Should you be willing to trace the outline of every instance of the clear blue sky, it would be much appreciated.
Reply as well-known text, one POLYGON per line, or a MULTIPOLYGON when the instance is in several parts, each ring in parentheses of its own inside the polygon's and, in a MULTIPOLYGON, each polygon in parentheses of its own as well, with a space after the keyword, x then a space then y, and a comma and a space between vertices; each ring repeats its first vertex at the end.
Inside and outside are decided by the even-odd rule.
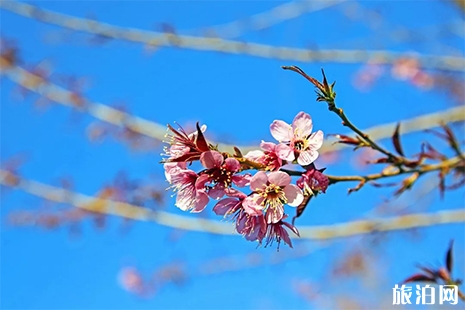
MULTIPOLYGON (((328 297, 366 294, 368 300, 390 298, 392 287, 414 271, 414 263, 441 263, 449 240, 456 239, 456 275, 463 278, 465 241, 463 224, 420 229, 420 240, 398 232, 389 234, 377 248, 366 254, 376 256, 382 281, 368 289, 358 280, 327 282, 329 268, 346 254, 348 247, 356 248, 363 243, 359 237, 322 243, 295 241, 295 248, 317 248, 311 255, 273 265, 270 257, 277 257, 274 248, 261 249, 237 236, 226 237, 187 232, 174 242, 170 240, 173 230, 150 223, 134 223, 127 234, 120 234, 121 219, 111 218, 104 232, 96 231, 90 222, 84 222, 82 237, 71 239, 67 227, 52 231, 31 227, 19 228, 8 225, 7 216, 11 211, 47 209, 45 202, 17 191, 3 191, 1 201, 1 249, 0 306, 5 309, 178 309, 182 308, 249 309, 306 309, 319 306, 306 302, 293 288, 297 281, 308 281, 323 286, 328 297), (147 275, 167 263, 181 260, 186 263, 188 274, 192 275, 184 286, 166 285, 152 299, 141 299, 121 289, 117 280, 120 269, 128 264, 136 266, 147 275), (239 263, 249 253, 259 253, 268 262, 260 267, 208 276, 195 276, 204 262, 219 257, 233 255, 239 263)), ((330 80, 337 80, 338 103, 359 127, 365 128, 451 107, 448 98, 438 91, 422 91, 386 75, 368 92, 361 92, 352 85, 352 77, 361 65, 292 63, 246 56, 166 48, 147 55, 141 45, 113 40, 101 46, 86 44, 87 35, 65 33, 57 27, 44 24, 1 10, 1 35, 16 40, 25 64, 36 64, 45 59, 53 61, 55 78, 60 74, 89 78, 91 82, 84 95, 92 100, 108 104, 124 102, 131 113, 164 124, 176 121, 183 124, 199 121, 206 124, 214 137, 239 144, 257 144, 262 139, 272 141, 268 126, 275 118, 291 122, 296 113, 303 110, 312 115, 315 128, 328 133, 345 133, 336 116, 329 113, 323 104, 315 102, 313 88, 295 73, 280 70, 281 65, 298 65, 317 78, 323 65, 330 80), (65 34, 66 43, 45 43, 58 34, 65 34)), ((1 82, 0 128, 2 161, 20 153, 29 153, 29 159, 19 172, 25 177, 55 185, 62 176, 72 176, 76 191, 91 195, 113 180, 118 171, 126 171, 130 177, 148 183, 154 180, 165 187, 158 149, 152 152, 134 152, 118 141, 110 139, 100 144, 89 143, 85 130, 93 120, 89 115, 73 114, 69 108, 56 105, 42 112, 33 107, 34 94, 24 101, 14 100, 15 84, 4 78, 1 82)), ((361 3, 366 9, 378 10, 383 19, 380 28, 374 31, 364 22, 348 20, 342 13, 343 4, 288 21, 261 32, 251 32, 240 38, 245 41, 296 47, 389 49, 395 51, 412 51, 414 45, 394 42, 383 35, 398 27, 417 28, 444 24, 462 18, 455 8, 444 1, 372 1, 361 3)), ((143 29, 158 29, 161 23, 170 23, 181 33, 246 17, 269 9, 281 3, 276 1, 80 1, 39 1, 40 7, 81 17, 94 16, 101 22, 143 29)), ((298 225, 329 224, 368 217, 371 210, 393 191, 368 189, 346 197, 347 184, 333 186, 327 193, 311 203, 298 225)), ((463 208, 463 192, 449 194, 440 202, 437 192, 421 199, 416 206, 432 210, 463 208)), ((355 171, 350 159, 351 153, 346 151, 336 164, 327 167, 330 174, 344 174, 355 171)), ((416 52, 442 54, 446 51, 435 42, 427 41, 414 46, 416 52)), ((421 141, 431 137, 414 134, 406 138, 406 150, 412 154, 416 152, 421 141)), ((452 36, 439 41, 464 55, 463 37, 452 36)), ((180 214, 173 204, 173 199, 168 199, 165 210, 180 214)), ((282 245, 279 255, 288 256, 292 250, 282 245)), ((210 207, 205 216, 216 219, 210 207)))

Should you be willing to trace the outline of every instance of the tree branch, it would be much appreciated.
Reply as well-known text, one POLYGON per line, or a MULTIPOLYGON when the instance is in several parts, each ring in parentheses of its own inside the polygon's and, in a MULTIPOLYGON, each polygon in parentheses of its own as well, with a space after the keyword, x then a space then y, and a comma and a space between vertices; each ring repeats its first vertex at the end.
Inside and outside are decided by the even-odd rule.
MULTIPOLYGON (((81 100, 85 105, 77 106, 73 100, 74 93, 40 77, 20 67, 10 63, 5 57, 0 56, 1 69, 0 73, 6 76, 12 81, 28 90, 35 92, 54 102, 88 113, 97 119, 120 127, 124 127, 143 135, 163 142, 166 129, 164 125, 123 112, 104 104, 97 102, 93 102, 85 98, 81 100)), ((401 121, 402 125, 401 134, 415 132, 438 126, 441 122, 446 123, 465 121, 465 115, 463 107, 454 107, 449 109, 419 116, 401 121)), ((397 123, 392 122, 362 130, 374 140, 378 140, 391 137, 397 123)), ((349 146, 342 144, 335 144, 325 143, 320 150, 321 154, 340 150, 349 146)), ((219 149, 226 151, 232 151, 234 146, 228 144, 218 143, 219 149)), ((244 153, 258 148, 258 146, 238 146, 244 153)))
MULTIPOLYGON (((319 11, 347 1, 348 0, 337 0, 317 1, 305 0, 303 1, 293 1, 278 5, 269 10, 250 16, 244 19, 237 20, 219 25, 205 27, 200 30, 225 38, 232 38, 241 36, 246 31, 249 29, 254 31, 266 29, 282 22, 296 18, 304 14, 319 11)), ((185 32, 194 32, 194 30, 184 31, 185 32)))
POLYGON ((465 71, 465 58, 461 57, 433 55, 422 55, 415 53, 401 53, 389 51, 345 50, 331 49, 313 50, 300 48, 282 47, 253 43, 247 43, 217 38, 200 37, 150 31, 131 28, 126 28, 83 18, 79 18, 43 9, 27 4, 15 1, 0 1, 0 7, 4 9, 29 18, 56 25, 65 28, 97 35, 109 38, 145 44, 149 46, 158 47, 162 46, 207 51, 214 51, 232 54, 240 54, 264 58, 280 59, 289 61, 310 62, 364 63, 370 60, 380 64, 392 64, 403 58, 416 58, 422 67, 427 68, 448 71, 456 71, 461 72, 465 71))
MULTIPOLYGON (((225 235, 235 235, 233 225, 218 221, 177 215, 165 212, 152 210, 123 202, 118 202, 85 195, 20 177, 5 170, 0 170, 0 184, 18 189, 41 198, 59 203, 65 203, 92 212, 118 216, 130 219, 144 221, 152 221, 165 226, 179 229, 225 235)), ((465 222, 465 210, 448 210, 431 213, 422 213, 386 218, 367 220, 361 220, 329 225, 323 225, 298 228, 302 239, 322 240, 347 237, 384 231, 390 231, 444 224, 459 223, 465 222)))

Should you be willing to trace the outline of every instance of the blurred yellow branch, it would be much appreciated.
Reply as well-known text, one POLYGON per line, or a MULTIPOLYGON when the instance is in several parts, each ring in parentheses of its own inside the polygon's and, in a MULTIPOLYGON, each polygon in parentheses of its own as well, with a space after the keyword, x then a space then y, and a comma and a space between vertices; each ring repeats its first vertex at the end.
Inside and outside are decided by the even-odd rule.
MULTIPOLYGON (((126 113, 104 104, 96 102, 92 102, 84 98, 80 98, 77 105, 75 94, 70 91, 48 81, 18 66, 11 65, 4 57, 0 56, 0 64, 2 64, 0 73, 4 75, 14 82, 28 90, 35 92, 48 99, 57 103, 71 107, 87 113, 100 120, 121 127, 125 127, 137 133, 160 141, 164 141, 164 136, 166 132, 166 126, 126 113)), ((461 106, 445 110, 419 116, 409 119, 400 121, 402 125, 400 134, 415 132, 438 126, 441 123, 449 123, 463 121, 465 120, 465 109, 461 106)), ((378 140, 391 137, 398 123, 394 122, 369 128, 362 130, 374 140, 378 140)), ((348 145, 327 143, 319 150, 322 154, 343 149, 348 145)), ((218 143, 219 149, 223 151, 233 151, 233 145, 218 143)), ((237 146, 245 153, 250 150, 257 149, 258 146, 237 146)))
POLYGON ((461 57, 419 54, 415 53, 401 53, 390 51, 381 51, 326 49, 312 49, 282 47, 215 38, 180 35, 169 32, 165 33, 117 26, 89 19, 79 18, 64 14, 58 13, 27 4, 15 1, 0 1, 0 7, 7 10, 23 16, 77 31, 85 32, 109 38, 140 43, 153 47, 173 47, 205 51, 214 51, 233 54, 240 54, 258 57, 303 62, 328 62, 351 63, 364 63, 371 61, 380 64, 392 64, 403 58, 416 58, 422 67, 427 68, 450 71, 465 71, 465 58, 461 57))
MULTIPOLYGON (((0 184, 19 189, 28 193, 44 199, 60 203, 65 203, 88 211, 117 216, 140 221, 152 221, 165 226, 185 230, 227 235, 234 235, 234 225, 218 221, 177 215, 161 211, 155 211, 127 203, 114 201, 85 195, 20 177, 5 170, 0 170, 0 184)), ((323 240, 377 232, 398 230, 444 224, 459 223, 465 222, 465 209, 458 210, 448 210, 431 213, 421 213, 387 218, 355 221, 336 224, 307 227, 300 227, 299 229, 302 239, 323 240)))
MULTIPOLYGON (((244 19, 235 20, 224 24, 204 27, 198 30, 224 38, 236 38, 240 36, 248 30, 257 31, 269 28, 279 23, 293 19, 307 13, 319 11, 347 1, 348 0, 329 0, 323 1, 300 0, 296 1, 292 1, 276 6, 271 9, 248 17, 244 19)), ((195 30, 182 31, 185 32, 195 32, 195 30)))

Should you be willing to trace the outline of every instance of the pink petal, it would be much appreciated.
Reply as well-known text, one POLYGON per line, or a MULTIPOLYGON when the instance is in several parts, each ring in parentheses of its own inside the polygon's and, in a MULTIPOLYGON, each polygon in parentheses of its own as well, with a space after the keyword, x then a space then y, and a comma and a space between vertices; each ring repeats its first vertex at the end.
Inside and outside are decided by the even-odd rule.
POLYGON ((224 162, 225 166, 228 171, 231 171, 236 172, 240 170, 240 164, 238 160, 234 158, 227 158, 224 162))
POLYGON ((324 136, 323 132, 320 130, 318 130, 318 131, 312 134, 308 139, 309 144, 309 148, 313 150, 317 150, 320 149, 323 144, 324 136))
POLYGON ((166 163, 164 164, 165 176, 166 180, 170 183, 172 182, 171 177, 176 174, 181 172, 181 171, 186 169, 186 163, 166 163))
POLYGON ((294 150, 289 146, 285 144, 278 144, 276 147, 276 153, 279 158, 285 160, 289 161, 293 161, 295 159, 294 150))
POLYGON ((276 172, 271 172, 268 176, 268 180, 271 184, 275 184, 275 185, 284 187, 290 184, 291 180, 291 177, 286 173, 282 171, 274 171, 276 172))
POLYGON ((302 165, 300 166, 305 166, 310 164, 316 160, 318 158, 319 154, 317 151, 314 151, 309 149, 300 153, 298 158, 297 159, 298 164, 302 165))
POLYGON ((247 196, 247 195, 240 191, 236 189, 232 188, 226 188, 225 190, 225 194, 230 197, 233 197, 241 199, 245 199, 247 196))
POLYGON ((220 153, 216 151, 208 151, 201 154, 200 160, 203 166, 208 169, 218 167, 220 167, 224 160, 223 155, 220 153))
POLYGON ((260 204, 263 200, 263 198, 256 194, 253 195, 246 198, 245 198, 242 205, 246 213, 252 216, 258 216, 263 214, 262 209, 263 211, 263 206, 260 204))
POLYGON ((300 237, 300 234, 297 228, 294 226, 288 223, 283 221, 282 224, 289 228, 295 234, 300 237))
POLYGON ((282 240, 292 248, 293 248, 292 243, 292 242, 287 231, 281 226, 279 229, 279 233, 278 233, 282 240))
POLYGON ((208 195, 204 192, 197 192, 196 198, 195 205, 194 209, 190 212, 194 213, 198 213, 204 210, 209 201, 209 199, 208 195))
POLYGON ((264 150, 264 151, 273 152, 275 149, 276 145, 275 143, 262 141, 260 145, 260 148, 264 150))
POLYGON ((304 198, 302 191, 300 188, 293 184, 290 184, 284 188, 284 192, 287 199, 287 204, 290 206, 296 207, 300 205, 302 202, 304 198))
POLYGON ((263 171, 259 171, 253 176, 250 182, 250 188, 254 191, 262 191, 266 186, 268 179, 268 178, 265 172, 263 171))
POLYGON ((208 181, 209 183, 209 176, 207 174, 203 174, 199 176, 195 182, 195 187, 197 190, 201 190, 205 189, 205 185, 208 181))
POLYGON ((233 175, 231 178, 232 182, 237 186, 239 187, 243 187, 249 185, 250 183, 250 177, 247 177, 247 175, 233 175))
POLYGON ((253 161, 257 161, 262 157, 265 155, 263 151, 259 150, 253 150, 255 151, 250 151, 244 156, 245 158, 253 161))
POLYGON ((268 224, 272 224, 277 223, 282 219, 284 214, 284 210, 282 206, 281 207, 271 208, 268 209, 265 216, 266 217, 266 221, 268 224))
POLYGON ((223 184, 216 184, 214 187, 208 190, 208 196, 209 196, 213 199, 217 200, 223 197, 225 193, 225 189, 223 184))
POLYGON ((270 126, 270 131, 272 135, 277 141, 282 142, 287 142, 291 141, 292 137, 293 137, 292 130, 291 126, 283 121, 279 120, 275 120, 270 126))
POLYGON ((294 132, 299 132, 298 136, 302 138, 303 137, 308 136, 311 132, 313 127, 312 122, 310 115, 304 112, 299 112, 294 119, 292 124, 292 128, 294 132))
POLYGON ((213 207, 213 211, 218 215, 226 215, 230 210, 234 210, 235 207, 239 204, 240 204, 240 201, 234 198, 226 198, 221 200, 213 207))
POLYGON ((193 206, 195 202, 194 190, 192 189, 188 189, 190 190, 184 189, 186 190, 180 191, 177 194, 175 206, 184 211, 186 211, 190 210, 193 206))

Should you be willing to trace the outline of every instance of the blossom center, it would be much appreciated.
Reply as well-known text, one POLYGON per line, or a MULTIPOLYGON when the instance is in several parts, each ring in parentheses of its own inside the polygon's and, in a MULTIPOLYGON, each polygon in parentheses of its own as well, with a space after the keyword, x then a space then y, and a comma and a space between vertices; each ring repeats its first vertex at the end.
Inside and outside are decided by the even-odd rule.
POLYGON ((226 187, 227 187, 231 186, 232 180, 232 176, 234 172, 227 169, 226 165, 222 165, 222 166, 218 168, 213 170, 209 175, 212 181, 213 181, 218 184, 222 184, 226 187))
POLYGON ((274 209, 287 203, 287 199, 285 194, 281 187, 274 184, 269 184, 260 194, 264 199, 262 203, 263 206, 268 207, 274 209))
POLYGON ((306 150, 308 146, 308 144, 306 140, 304 140, 298 139, 300 140, 295 140, 292 144, 294 150, 298 152, 306 150))

